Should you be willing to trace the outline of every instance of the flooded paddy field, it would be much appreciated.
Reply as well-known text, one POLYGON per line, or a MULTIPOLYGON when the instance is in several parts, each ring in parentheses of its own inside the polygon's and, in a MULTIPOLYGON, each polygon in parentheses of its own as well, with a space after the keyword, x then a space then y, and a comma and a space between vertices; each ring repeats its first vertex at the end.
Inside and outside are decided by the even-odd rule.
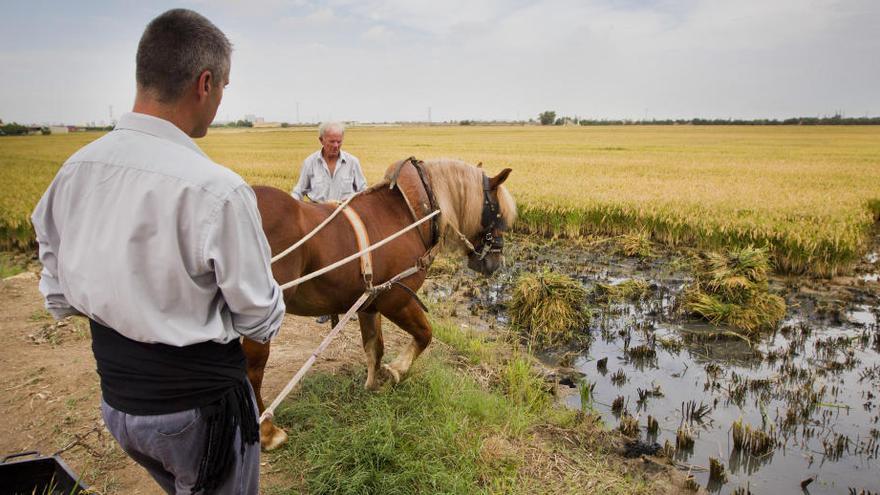
POLYGON ((775 331, 746 337, 686 316, 677 309, 676 299, 691 279, 687 254, 666 254, 642 260, 617 255, 612 241, 578 242, 517 238, 508 247, 508 265, 500 275, 488 281, 460 271, 451 276, 434 278, 426 288, 429 300, 446 301, 446 310, 458 315, 475 315, 487 327, 501 327, 508 322, 506 308, 517 275, 549 268, 577 279, 591 292, 592 321, 575 344, 537 353, 546 364, 562 369, 562 400, 572 408, 588 407, 598 412, 609 428, 622 428, 631 439, 628 449, 634 457, 644 454, 666 457, 694 477, 694 482, 712 493, 729 494, 807 493, 812 494, 880 494, 880 316, 877 254, 870 254, 859 266, 857 276, 827 280, 798 277, 773 278, 770 289, 787 300, 787 316, 775 331), (627 300, 602 298, 603 289, 633 279, 644 280, 648 288, 640 297, 627 300), (710 458, 716 459, 724 471, 723 482, 709 476, 710 458))

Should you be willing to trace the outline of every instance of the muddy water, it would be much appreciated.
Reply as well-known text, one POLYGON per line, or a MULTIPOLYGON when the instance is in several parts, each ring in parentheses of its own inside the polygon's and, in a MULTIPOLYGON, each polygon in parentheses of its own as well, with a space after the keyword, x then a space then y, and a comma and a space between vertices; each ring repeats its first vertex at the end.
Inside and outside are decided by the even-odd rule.
MULTIPOLYGON (((699 484, 708 486, 708 473, 702 471, 711 456, 723 461, 729 474, 728 482, 709 491, 727 493, 739 486, 748 486, 753 493, 788 493, 799 490, 801 482, 813 477, 808 493, 846 493, 850 487, 880 490, 880 464, 878 460, 878 402, 876 396, 880 382, 878 353, 869 346, 880 340, 874 314, 861 307, 847 315, 861 319, 866 325, 855 324, 819 326, 794 317, 785 323, 785 329, 752 346, 738 339, 689 343, 681 347, 653 343, 657 339, 683 340, 681 336, 707 331, 694 325, 647 320, 638 308, 628 307, 619 316, 606 319, 603 331, 574 363, 595 384, 593 406, 610 425, 617 425, 620 413, 612 412, 611 404, 616 397, 623 397, 625 411, 641 420, 643 441, 675 444, 676 430, 685 423, 695 439, 693 448, 678 450, 673 457, 684 466, 690 465, 699 484), (730 433, 732 422, 739 420, 764 430, 776 429, 779 447, 761 456, 734 450, 730 433), (623 340, 628 332, 630 348, 643 344, 656 350, 655 357, 636 359, 626 354, 623 340), (690 401, 710 408, 705 417, 689 421, 683 417, 682 406, 690 401), (647 434, 645 426, 647 414, 657 419, 661 429, 656 438, 647 434), (608 357, 605 374, 598 370, 597 360, 608 357), (612 380, 621 369, 627 378, 612 380), (652 392, 640 400, 639 389, 652 392), (861 375, 873 369, 871 376, 861 375)), ((580 407, 580 398, 575 394, 566 399, 571 407, 580 407)))
MULTIPOLYGON (((787 318, 777 331, 749 341, 719 333, 720 328, 690 320, 674 311, 675 299, 689 279, 684 261, 669 256, 645 263, 607 254, 602 246, 526 245, 509 256, 509 266, 490 282, 471 279, 460 286, 478 286, 464 301, 470 312, 506 324, 505 303, 516 274, 548 267, 570 274, 589 288, 598 283, 615 284, 634 276, 652 283, 651 295, 642 301, 595 304, 589 340, 576 348, 551 350, 541 356, 551 364, 570 363, 594 385, 592 406, 611 428, 617 426, 622 413, 638 418, 640 450, 676 445, 676 433, 683 424, 694 439, 693 447, 675 449, 674 462, 694 475, 696 481, 712 493, 729 494, 742 487, 756 494, 806 493, 813 494, 880 492, 880 329, 878 325, 876 257, 865 260, 861 276, 845 281, 843 286, 819 286, 805 279, 775 280, 772 288, 786 297, 789 307, 787 318), (757 456, 733 447, 731 425, 737 420, 773 435, 774 449, 757 456), (721 460, 729 477, 724 484, 709 483, 709 456, 721 460), (660 429, 656 435, 647 434, 647 415, 657 419, 660 429), (706 411, 701 417, 690 417, 683 411, 689 407, 706 411), (611 410, 616 398, 622 398, 623 409, 611 410), (632 349, 651 350, 640 354, 632 349)), ((570 393, 565 400, 572 409, 582 407, 578 393, 570 393)))

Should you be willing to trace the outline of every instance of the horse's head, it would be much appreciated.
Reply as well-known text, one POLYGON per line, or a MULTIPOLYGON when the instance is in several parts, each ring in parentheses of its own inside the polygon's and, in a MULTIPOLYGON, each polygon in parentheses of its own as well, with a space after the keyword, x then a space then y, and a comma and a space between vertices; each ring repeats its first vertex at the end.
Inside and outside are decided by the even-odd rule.
POLYGON ((493 177, 488 177, 481 168, 459 160, 439 159, 424 162, 423 172, 428 175, 436 204, 442 212, 440 216, 440 228, 446 243, 464 248, 468 259, 468 267, 485 275, 493 274, 503 263, 503 236, 505 231, 511 227, 516 217, 516 206, 512 197, 503 185, 512 169, 505 169, 493 177))
POLYGON ((512 170, 507 167, 494 177, 488 177, 482 174, 482 208, 480 214, 480 228, 476 235, 469 239, 473 247, 468 256, 468 268, 488 276, 494 273, 503 263, 503 235, 514 219, 515 209, 512 198, 502 185, 512 170))

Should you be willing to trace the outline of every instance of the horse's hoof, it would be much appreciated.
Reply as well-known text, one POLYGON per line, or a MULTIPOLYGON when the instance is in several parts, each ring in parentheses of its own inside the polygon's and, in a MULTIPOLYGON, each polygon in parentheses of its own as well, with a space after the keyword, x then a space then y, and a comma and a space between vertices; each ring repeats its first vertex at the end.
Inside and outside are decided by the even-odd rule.
POLYGON ((369 381, 369 380, 365 382, 364 386, 365 390, 373 392, 378 391, 382 383, 378 380, 374 379, 375 380, 369 381))
POLYGON ((262 423, 261 428, 260 437, 262 449, 266 451, 270 451, 275 449, 287 441, 288 436, 284 430, 275 426, 270 423, 262 423))
POLYGON ((394 383, 395 384, 399 384, 401 380, 401 376, 399 371, 387 364, 383 364, 382 367, 391 377, 394 383))

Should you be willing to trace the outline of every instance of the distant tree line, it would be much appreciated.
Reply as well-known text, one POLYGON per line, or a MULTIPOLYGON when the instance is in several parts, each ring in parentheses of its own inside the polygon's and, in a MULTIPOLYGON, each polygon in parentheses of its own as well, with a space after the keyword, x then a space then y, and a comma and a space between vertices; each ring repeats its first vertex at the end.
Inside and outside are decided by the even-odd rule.
POLYGON ((219 127, 238 128, 253 128, 253 123, 249 121, 245 120, 238 120, 236 121, 232 121, 222 124, 213 124, 209 127, 213 127, 217 128, 219 127))
POLYGON ((13 122, 0 125, 0 135, 8 135, 12 136, 17 135, 28 135, 29 127, 13 122))
MULTIPOLYGON (((51 130, 49 126, 23 125, 16 123, 18 122, 4 123, 0 118, 0 136, 19 136, 33 134, 37 132, 37 129, 43 135, 47 135, 51 134, 51 130)), ((78 127, 77 130, 92 131, 111 131, 114 127, 112 124, 107 126, 92 126, 78 127)))
POLYGON ((539 122, 543 125, 563 125, 567 123, 587 126, 592 125, 880 125, 880 117, 845 117, 838 115, 819 117, 799 117, 783 119, 705 119, 701 118, 685 119, 655 119, 647 120, 611 119, 592 119, 561 117, 557 117, 555 111, 546 111, 539 114, 539 122))

